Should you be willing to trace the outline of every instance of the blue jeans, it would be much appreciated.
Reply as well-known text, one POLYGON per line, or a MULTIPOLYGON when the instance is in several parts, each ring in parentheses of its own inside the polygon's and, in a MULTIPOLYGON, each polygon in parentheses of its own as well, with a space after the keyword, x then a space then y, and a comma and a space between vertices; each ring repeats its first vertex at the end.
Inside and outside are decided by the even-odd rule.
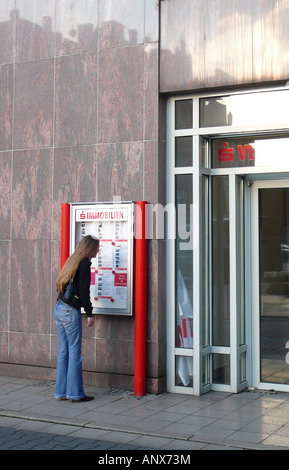
POLYGON ((70 306, 59 300, 55 305, 54 316, 58 334, 59 346, 57 362, 56 379, 55 398, 80 399, 85 395, 83 387, 82 370, 81 342, 82 336, 82 324, 80 311, 70 306))

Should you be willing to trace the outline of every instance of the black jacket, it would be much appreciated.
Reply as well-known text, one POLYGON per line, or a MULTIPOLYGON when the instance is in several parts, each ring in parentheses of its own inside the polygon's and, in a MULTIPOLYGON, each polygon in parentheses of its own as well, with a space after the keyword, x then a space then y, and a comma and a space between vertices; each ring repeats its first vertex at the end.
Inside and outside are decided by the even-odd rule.
MULTIPOLYGON (((92 316, 92 306, 90 298, 90 286, 91 280, 90 269, 91 263, 88 258, 84 258, 80 263, 74 278, 73 283, 78 286, 80 297, 79 308, 83 307, 86 313, 87 318, 92 316)), ((59 293, 58 299, 62 300, 63 294, 59 293)))

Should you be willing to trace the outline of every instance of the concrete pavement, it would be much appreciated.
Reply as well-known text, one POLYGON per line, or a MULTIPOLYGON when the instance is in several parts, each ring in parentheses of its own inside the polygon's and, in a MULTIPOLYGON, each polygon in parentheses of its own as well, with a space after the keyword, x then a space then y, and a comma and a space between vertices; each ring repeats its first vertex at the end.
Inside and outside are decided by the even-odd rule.
POLYGON ((162 451, 225 450, 253 449, 260 450, 289 450, 289 394, 272 392, 252 391, 245 391, 237 395, 228 393, 214 392, 198 397, 177 394, 147 395, 138 399, 132 392, 110 389, 85 387, 86 393, 95 397, 91 402, 73 403, 69 401, 58 401, 54 399, 54 383, 50 382, 13 377, 0 376, 0 449, 32 449, 37 450, 54 449, 79 450, 83 449, 104 450, 149 450, 154 449, 162 451))

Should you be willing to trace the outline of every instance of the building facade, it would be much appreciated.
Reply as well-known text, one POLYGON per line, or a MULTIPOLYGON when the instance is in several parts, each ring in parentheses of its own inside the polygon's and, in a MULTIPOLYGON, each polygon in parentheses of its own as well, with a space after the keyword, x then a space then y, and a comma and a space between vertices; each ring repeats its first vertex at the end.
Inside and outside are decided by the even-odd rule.
MULTIPOLYGON (((169 391, 198 395, 210 390, 240 391, 247 386, 289 391, 288 348, 288 269, 289 133, 288 98, 289 62, 288 35, 289 6, 286 0, 88 0, 2 0, 0 8, 0 212, 1 216, 0 237, 1 281, 0 289, 0 373, 54 380, 58 340, 52 311, 56 300, 55 281, 60 265, 60 228, 61 204, 68 202, 112 201, 116 197, 124 201, 146 200, 167 218, 166 234, 155 232, 148 242, 147 369, 147 391, 154 393, 169 391)), ((94 328, 83 330, 83 367, 85 384, 132 389, 134 376, 134 317, 122 318, 97 315, 94 328)))

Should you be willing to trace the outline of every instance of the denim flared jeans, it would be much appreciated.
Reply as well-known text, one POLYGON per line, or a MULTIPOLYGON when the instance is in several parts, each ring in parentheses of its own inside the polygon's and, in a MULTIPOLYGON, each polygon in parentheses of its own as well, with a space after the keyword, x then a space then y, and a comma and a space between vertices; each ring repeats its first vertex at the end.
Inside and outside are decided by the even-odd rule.
POLYGON ((56 398, 79 399, 85 396, 83 387, 82 370, 81 342, 82 336, 82 324, 80 311, 70 306, 59 300, 55 305, 54 314, 59 343, 57 362, 55 396, 56 398))

